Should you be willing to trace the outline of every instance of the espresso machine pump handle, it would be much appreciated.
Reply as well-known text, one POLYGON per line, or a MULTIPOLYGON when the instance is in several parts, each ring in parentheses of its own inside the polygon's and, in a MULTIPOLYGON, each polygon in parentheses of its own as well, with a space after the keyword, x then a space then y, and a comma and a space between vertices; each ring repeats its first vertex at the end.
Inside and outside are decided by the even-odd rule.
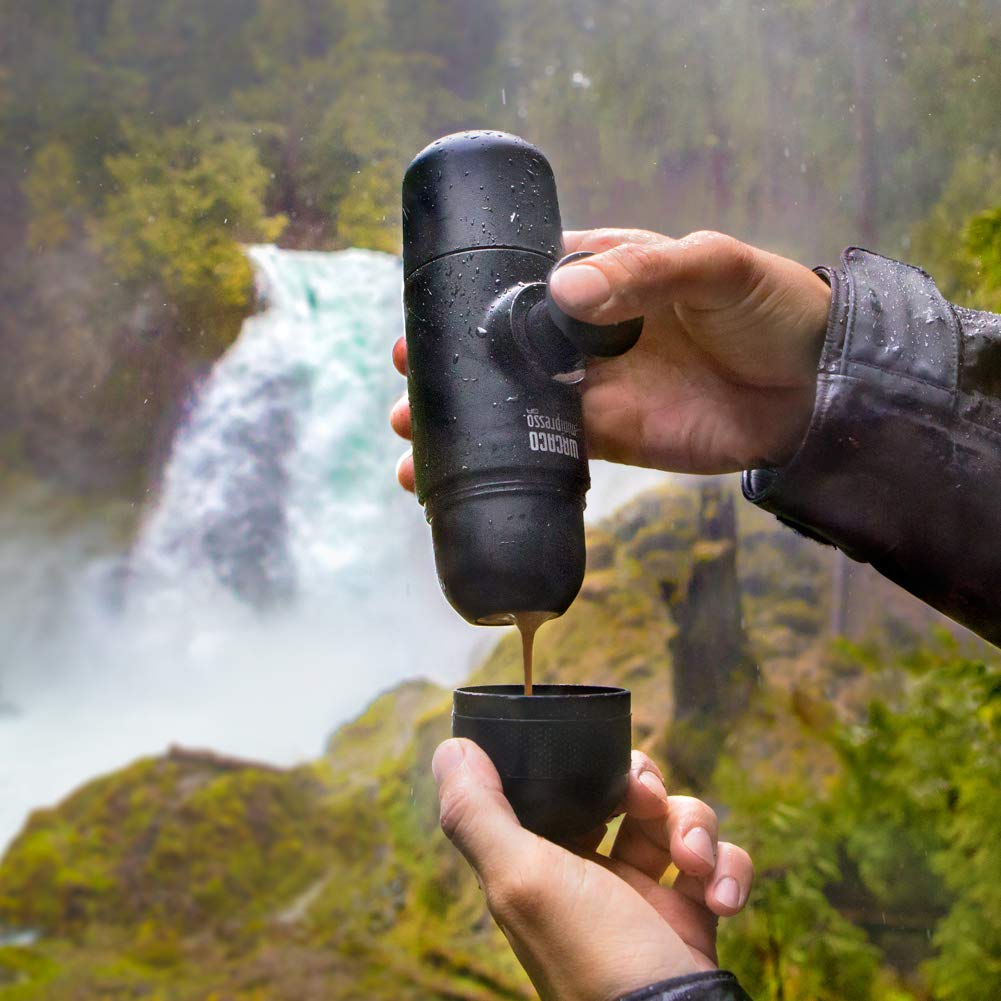
MULTIPOLYGON (((547 281, 546 296, 546 306, 549 317, 563 336, 567 339, 586 357, 615 357, 623 354, 634 346, 642 333, 643 317, 637 317, 612 325, 601 326, 587 323, 577 319, 564 312, 553 299, 547 281)), ((594 256, 591 252, 582 251, 566 255, 554 267, 553 272, 564 266, 594 256)))
POLYGON ((642 333, 643 317, 634 318, 615 325, 594 325, 571 316, 562 310, 552 297, 550 289, 552 274, 562 266, 593 256, 590 252, 578 252, 563 257, 552 269, 547 280, 523 285, 514 292, 514 300, 510 310, 510 325, 516 343, 531 363, 555 381, 566 384, 579 383, 585 376, 585 362, 588 357, 608 358, 623 354, 635 345, 642 333))

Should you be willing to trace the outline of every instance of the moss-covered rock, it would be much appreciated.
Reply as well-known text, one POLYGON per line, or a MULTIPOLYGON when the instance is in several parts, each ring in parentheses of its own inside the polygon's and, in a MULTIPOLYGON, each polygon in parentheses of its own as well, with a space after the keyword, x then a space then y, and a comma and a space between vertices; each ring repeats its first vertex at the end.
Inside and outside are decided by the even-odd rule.
POLYGON ((327 756, 332 774, 338 782, 347 785, 376 781, 386 760, 395 760, 414 738, 415 729, 423 716, 433 709, 446 710, 450 703, 450 693, 427 679, 414 679, 400 684, 375 699, 360 716, 340 727, 328 741, 327 756))
POLYGON ((323 784, 310 768, 285 771, 205 755, 172 753, 162 758, 146 759, 83 787, 56 808, 37 811, 11 846, 0 869, 0 923, 37 929, 46 935, 79 937, 96 924, 149 932, 151 928, 189 934, 221 922, 248 929, 294 898, 326 869, 328 852, 334 847, 347 860, 366 856, 372 845, 351 828, 348 818, 328 807, 323 784))

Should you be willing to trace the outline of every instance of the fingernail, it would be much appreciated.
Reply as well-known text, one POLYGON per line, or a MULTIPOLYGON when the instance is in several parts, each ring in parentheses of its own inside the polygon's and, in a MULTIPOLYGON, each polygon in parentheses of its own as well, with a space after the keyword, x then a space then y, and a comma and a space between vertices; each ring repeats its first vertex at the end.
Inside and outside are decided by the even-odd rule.
POLYGON ((738 907, 740 903, 740 888, 738 882, 732 877, 726 876, 719 880, 715 887, 715 896, 720 904, 729 909, 733 909, 738 907))
POLYGON ((442 743, 436 750, 431 763, 432 773, 438 785, 462 763, 465 753, 463 745, 460 741, 449 739, 442 743))
POLYGON ((687 848, 710 866, 715 865, 715 851, 712 839, 709 834, 704 828, 696 827, 687 832, 682 839, 685 846, 687 848))
POLYGON ((608 281, 603 272, 596 267, 583 265, 574 266, 570 265, 557 270, 550 279, 550 287, 553 297, 562 308, 572 310, 587 310, 598 306, 607 301, 611 294, 611 289, 608 281))
POLYGON ((638 777, 638 781, 661 800, 666 803, 667 801, 667 794, 663 784, 653 772, 649 771, 644 771, 638 777))

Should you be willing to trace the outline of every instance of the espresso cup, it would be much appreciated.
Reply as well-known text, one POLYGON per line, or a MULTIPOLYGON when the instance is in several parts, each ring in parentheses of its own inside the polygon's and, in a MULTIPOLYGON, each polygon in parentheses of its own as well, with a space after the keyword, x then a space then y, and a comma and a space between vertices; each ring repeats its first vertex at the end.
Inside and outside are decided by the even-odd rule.
POLYGON ((521 685, 498 685, 461 688, 454 692, 452 736, 469 738, 483 749, 498 770, 506 796, 523 826, 555 842, 592 831, 608 820, 621 805, 627 789, 631 746, 630 691, 609 686, 535 685, 532 695, 525 695, 521 685))

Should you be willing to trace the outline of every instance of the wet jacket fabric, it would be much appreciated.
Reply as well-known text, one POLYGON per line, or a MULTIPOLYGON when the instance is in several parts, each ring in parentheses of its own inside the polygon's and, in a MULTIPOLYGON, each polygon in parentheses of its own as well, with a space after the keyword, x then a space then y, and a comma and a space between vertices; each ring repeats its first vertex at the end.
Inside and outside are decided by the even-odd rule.
POLYGON ((806 436, 794 457, 781 469, 752 469, 743 475, 744 496, 802 533, 843 550, 853 560, 869 563, 894 582, 996 645, 1001 645, 1001 316, 958 307, 947 302, 926 272, 858 248, 845 251, 840 268, 817 270, 832 286, 832 305, 820 364, 814 415, 806 436))
MULTIPOLYGON (((832 287, 832 303, 820 362, 815 408, 809 429, 795 456, 782 468, 748 470, 743 477, 743 495, 801 533, 838 548, 857 561, 870 563, 882 574, 994 644, 1001 645, 1001 316, 949 304, 925 272, 856 247, 842 254, 841 268, 816 270, 832 287)), ((751 1001, 731 973, 715 971, 666 981, 625 996, 621 1001, 751 1001)))
POLYGON ((680 977, 649 986, 625 996, 619 1001, 752 1001, 742 989, 732 973, 717 970, 680 977))

